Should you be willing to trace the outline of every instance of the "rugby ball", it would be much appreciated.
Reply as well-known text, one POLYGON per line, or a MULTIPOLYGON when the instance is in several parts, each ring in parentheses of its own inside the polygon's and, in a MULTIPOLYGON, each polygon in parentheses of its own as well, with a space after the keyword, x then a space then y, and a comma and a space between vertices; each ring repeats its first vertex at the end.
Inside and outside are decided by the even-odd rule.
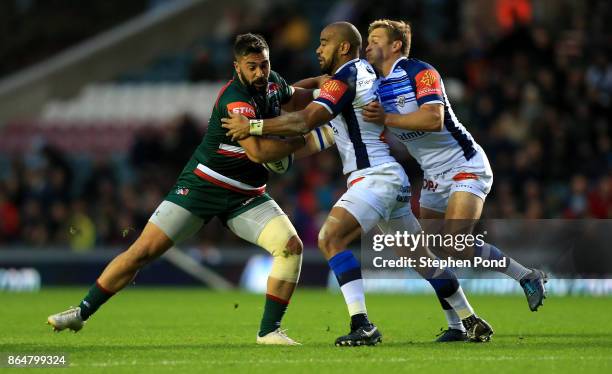
POLYGON ((287 172, 291 168, 295 155, 291 154, 277 161, 265 163, 262 165, 269 171, 278 174, 282 174, 287 172))

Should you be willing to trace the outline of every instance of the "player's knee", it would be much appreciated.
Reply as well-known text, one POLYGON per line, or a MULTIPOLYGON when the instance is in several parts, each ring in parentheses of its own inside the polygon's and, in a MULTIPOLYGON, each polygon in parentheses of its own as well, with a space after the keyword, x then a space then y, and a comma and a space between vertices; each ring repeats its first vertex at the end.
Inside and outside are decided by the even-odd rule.
POLYGON ((303 245, 296 232, 286 216, 274 217, 264 228, 258 239, 257 244, 267 250, 274 258, 270 276, 274 278, 294 283, 296 283, 299 278, 302 260, 303 245))
POLYGON ((302 248, 302 243, 295 230, 286 216, 284 215, 272 218, 262 230, 257 240, 257 244, 266 250, 275 257, 290 254, 301 254, 302 248))
POLYGON ((291 254, 284 256, 282 255, 274 257, 271 271, 270 272, 270 277, 281 280, 293 283, 297 283, 299 279, 301 268, 302 261, 303 257, 301 252, 298 254, 291 254))
POLYGON ((321 235, 319 235, 318 242, 318 247, 321 252, 326 253, 330 243, 329 239, 326 237, 321 237, 321 235))
POLYGON ((274 256, 272 268, 270 273, 270 277, 281 280, 293 283, 297 283, 300 275, 302 260, 303 244, 297 235, 294 235, 288 239, 282 251, 278 250, 273 253, 274 256))
POLYGON ((299 237, 297 235, 293 235, 287 242, 285 248, 288 253, 293 254, 301 255, 303 250, 303 244, 299 237))
POLYGON ((334 254, 338 250, 335 244, 338 240, 338 236, 336 232, 326 222, 321 229, 319 233, 318 240, 318 247, 322 253, 328 257, 334 254))

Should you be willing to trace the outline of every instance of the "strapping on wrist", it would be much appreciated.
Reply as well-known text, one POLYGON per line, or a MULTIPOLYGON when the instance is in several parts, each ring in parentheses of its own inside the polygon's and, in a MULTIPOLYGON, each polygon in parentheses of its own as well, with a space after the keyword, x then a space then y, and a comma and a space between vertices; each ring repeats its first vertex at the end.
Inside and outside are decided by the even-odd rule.
POLYGON ((256 119, 254 120, 249 120, 249 127, 250 127, 249 131, 250 135, 253 135, 258 136, 262 135, 263 129, 263 122, 265 122, 261 119, 256 119))

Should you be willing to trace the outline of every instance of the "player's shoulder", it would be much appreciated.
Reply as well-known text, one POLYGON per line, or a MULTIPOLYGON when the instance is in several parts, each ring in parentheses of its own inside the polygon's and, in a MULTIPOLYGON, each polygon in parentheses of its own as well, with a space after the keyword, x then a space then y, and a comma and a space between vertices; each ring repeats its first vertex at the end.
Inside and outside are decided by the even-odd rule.
POLYGON ((252 96, 248 92, 246 88, 243 86, 238 77, 234 76, 231 80, 226 83, 219 91, 219 98, 222 99, 230 99, 230 100, 234 97, 240 97, 249 98, 252 96))
POLYGON ((374 68, 365 60, 361 59, 355 59, 346 63, 340 67, 332 77, 331 80, 335 81, 339 81, 352 86, 358 81, 368 78, 375 79, 376 75, 374 68))
POLYGON ((246 89, 241 83, 237 77, 235 77, 227 82, 219 91, 217 103, 225 103, 238 100, 244 100, 251 101, 251 96, 246 89))
POLYGON ((229 112, 240 113, 250 118, 254 118, 256 112, 254 107, 252 104, 252 98, 240 82, 237 77, 235 77, 226 83, 221 89, 216 103, 215 108, 222 111, 226 110, 229 112))
POLYGON ((356 76, 357 72, 357 68, 356 64, 360 60, 356 59, 347 62, 340 67, 332 76, 331 80, 338 80, 348 82, 346 81, 354 80, 356 76))
POLYGON ((272 70, 271 69, 268 79, 269 84, 268 87, 269 92, 275 92, 281 90, 287 90, 289 89, 289 85, 283 77, 278 73, 272 70))
POLYGON ((397 62, 396 68, 402 69, 409 75, 413 77, 424 71, 430 71, 433 73, 438 74, 436 69, 429 63, 419 59, 413 58, 405 58, 397 62))
POLYGON ((285 81, 285 79, 277 72, 273 70, 271 70, 268 78, 269 82, 278 83, 276 84, 284 83, 285 81))

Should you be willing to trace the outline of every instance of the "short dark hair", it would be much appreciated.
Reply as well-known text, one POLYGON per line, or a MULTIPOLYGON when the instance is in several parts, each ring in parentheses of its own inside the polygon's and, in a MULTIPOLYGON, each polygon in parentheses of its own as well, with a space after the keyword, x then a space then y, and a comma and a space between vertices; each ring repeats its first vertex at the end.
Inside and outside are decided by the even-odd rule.
POLYGON ((235 60, 239 57, 245 56, 251 53, 261 53, 265 50, 269 50, 268 44, 262 36, 258 34, 247 33, 238 35, 235 40, 233 50, 235 60))

